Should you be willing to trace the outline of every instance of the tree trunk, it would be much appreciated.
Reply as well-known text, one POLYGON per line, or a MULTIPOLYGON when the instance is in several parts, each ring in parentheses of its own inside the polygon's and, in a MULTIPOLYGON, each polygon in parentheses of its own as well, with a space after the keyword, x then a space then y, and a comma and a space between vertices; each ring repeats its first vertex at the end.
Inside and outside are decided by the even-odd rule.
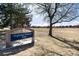
MULTIPOLYGON (((6 32, 6 39, 5 37, 6 41, 6 48, 9 47, 11 47, 11 42, 10 38, 11 40, 10 35, 11 34, 9 30, 7 31, 6 32)), ((11 28, 9 29, 12 29, 13 28, 11 20, 12 20, 12 14, 10 14, 10 19, 9 19, 11 23, 11 28)))
POLYGON ((49 36, 52 36, 52 19, 50 19, 50 23, 49 30, 49 36))
POLYGON ((11 25, 10 29, 13 29, 12 20, 12 14, 10 14, 10 20, 9 18, 10 23, 10 27, 11 25))

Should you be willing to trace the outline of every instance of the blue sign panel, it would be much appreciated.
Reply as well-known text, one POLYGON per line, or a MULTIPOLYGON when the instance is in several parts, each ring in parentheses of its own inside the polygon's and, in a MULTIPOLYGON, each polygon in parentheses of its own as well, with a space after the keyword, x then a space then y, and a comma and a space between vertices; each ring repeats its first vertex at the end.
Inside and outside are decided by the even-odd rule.
POLYGON ((23 39, 33 37, 33 32, 26 32, 28 33, 23 33, 15 34, 11 34, 11 41, 14 41, 23 39))

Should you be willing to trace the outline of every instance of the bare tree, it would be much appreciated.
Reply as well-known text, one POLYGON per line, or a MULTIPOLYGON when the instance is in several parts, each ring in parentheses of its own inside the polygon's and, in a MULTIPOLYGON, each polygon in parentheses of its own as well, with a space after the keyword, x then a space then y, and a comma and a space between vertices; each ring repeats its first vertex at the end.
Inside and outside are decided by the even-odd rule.
POLYGON ((73 20, 79 16, 77 13, 77 9, 75 8, 77 4, 61 3, 39 3, 35 4, 36 6, 36 12, 40 14, 43 14, 44 19, 47 19, 49 22, 49 35, 52 36, 52 25, 56 24, 57 23, 65 22, 69 22, 73 20))

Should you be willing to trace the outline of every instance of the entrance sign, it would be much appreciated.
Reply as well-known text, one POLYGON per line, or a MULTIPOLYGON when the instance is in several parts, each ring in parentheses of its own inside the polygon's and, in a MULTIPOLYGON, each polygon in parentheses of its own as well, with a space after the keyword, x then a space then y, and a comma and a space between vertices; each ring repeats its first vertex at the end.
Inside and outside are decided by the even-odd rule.
MULTIPOLYGON (((22 43, 24 40, 23 39, 31 38, 31 42, 30 43, 34 44, 34 30, 27 28, 16 28, 12 30, 6 30, 2 32, 4 33, 0 32, 0 35, 5 35, 5 36, 4 40, 5 38, 6 48, 13 47, 12 42, 12 41, 16 41, 17 43, 17 40, 23 40, 22 43)), ((30 41, 28 40, 30 39, 26 40, 25 41, 30 41)), ((19 42, 20 41, 18 41, 18 42, 19 42)))
POLYGON ((21 33, 15 34, 11 34, 11 41, 14 41, 23 39, 33 37, 33 32, 27 32, 25 33, 21 33))

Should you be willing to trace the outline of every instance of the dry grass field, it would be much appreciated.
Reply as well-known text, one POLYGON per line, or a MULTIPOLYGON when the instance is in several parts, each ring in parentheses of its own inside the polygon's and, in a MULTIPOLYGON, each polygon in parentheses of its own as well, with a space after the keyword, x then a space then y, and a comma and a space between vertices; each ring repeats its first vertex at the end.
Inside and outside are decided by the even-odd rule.
POLYGON ((52 32, 53 30, 53 37, 48 36, 48 30, 50 29, 46 28, 31 28, 35 30, 35 45, 32 47, 23 51, 21 51, 18 53, 17 53, 13 55, 20 56, 29 56, 27 55, 32 56, 72 56, 77 55, 75 56, 79 55, 79 28, 53 28, 52 32))
POLYGON ((25 46, 23 49, 25 50, 21 50, 22 48, 20 49, 19 47, 19 49, 22 51, 17 52, 17 50, 13 52, 14 54, 11 53, 10 56, 14 56, 12 55, 19 56, 79 56, 79 28, 53 28, 52 30, 52 34, 53 36, 52 37, 48 36, 48 33, 49 29, 47 28, 31 28, 34 29, 35 33, 35 42, 34 46, 33 46, 29 48, 27 50, 25 46))

